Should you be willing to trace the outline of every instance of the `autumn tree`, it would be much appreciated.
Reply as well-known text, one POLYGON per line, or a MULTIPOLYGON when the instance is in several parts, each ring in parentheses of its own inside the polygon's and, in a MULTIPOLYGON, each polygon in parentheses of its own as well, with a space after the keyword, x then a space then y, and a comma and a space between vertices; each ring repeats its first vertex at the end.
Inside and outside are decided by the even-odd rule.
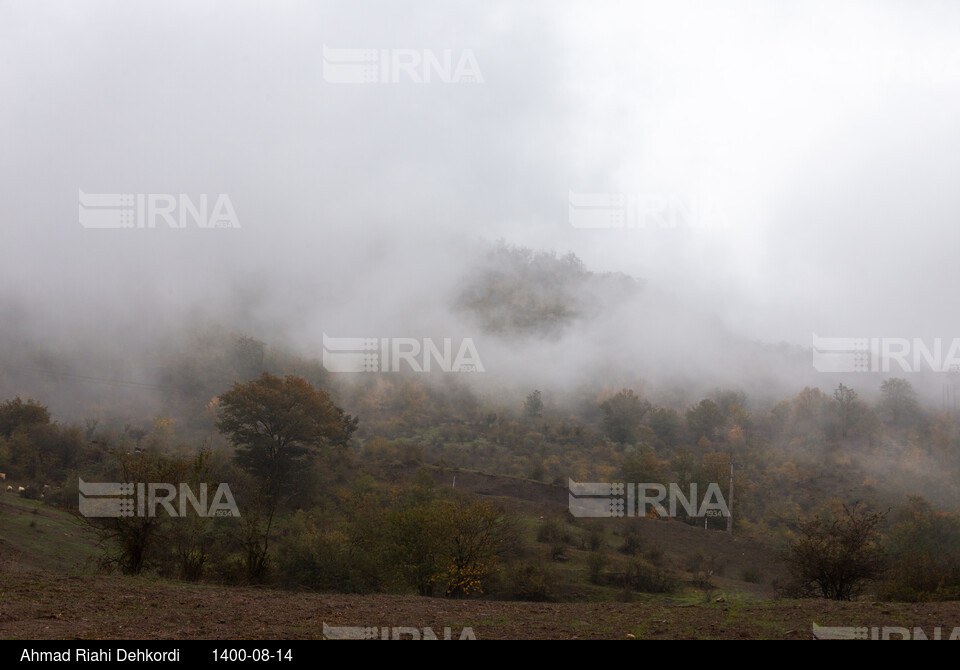
POLYGON ((18 428, 50 423, 50 417, 48 409, 31 398, 25 402, 19 396, 0 405, 0 437, 10 437, 18 428))
POLYGON ((509 550, 512 533, 511 525, 503 512, 486 499, 473 502, 459 501, 446 501, 439 506, 439 515, 443 537, 442 548, 445 565, 441 578, 445 586, 445 596, 453 598, 461 598, 477 593, 482 593, 484 582, 499 570, 501 557, 509 550))
POLYGON ((882 591, 884 597, 900 601, 935 600, 960 600, 960 516, 935 510, 929 502, 920 496, 908 496, 908 503, 900 508, 893 514, 886 544, 891 563, 882 591))
POLYGON ((661 483, 665 480, 664 465, 657 457, 653 449, 643 444, 639 449, 627 453, 622 460, 620 468, 623 475, 624 481, 635 483, 661 483))
POLYGON ((267 564, 270 534, 274 516, 281 500, 289 496, 301 470, 321 451, 346 446, 359 421, 336 406, 325 391, 315 388, 303 378, 291 375, 280 378, 264 371, 259 378, 243 384, 238 382, 218 399, 219 409, 218 428, 236 448, 235 462, 259 483, 255 508, 250 510, 247 521, 248 530, 246 544, 248 576, 258 581, 264 576, 267 564))
POLYGON ((851 506, 842 505, 842 511, 819 514, 800 524, 797 538, 789 548, 786 558, 791 577, 787 589, 788 594, 799 597, 817 596, 835 600, 850 600, 861 593, 866 583, 881 577, 884 567, 879 528, 886 514, 878 512, 871 513, 858 504, 851 506))
POLYGON ((608 437, 615 442, 631 444, 636 443, 638 430, 640 423, 651 406, 647 401, 640 398, 630 389, 623 389, 612 397, 601 403, 600 407, 604 414, 603 423, 604 429, 608 437))

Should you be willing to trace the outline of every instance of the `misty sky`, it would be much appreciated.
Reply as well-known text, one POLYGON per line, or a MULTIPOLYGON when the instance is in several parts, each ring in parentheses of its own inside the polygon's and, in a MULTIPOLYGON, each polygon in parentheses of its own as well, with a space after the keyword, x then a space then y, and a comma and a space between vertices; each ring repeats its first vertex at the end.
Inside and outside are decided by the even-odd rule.
MULTIPOLYGON (((670 316, 674 329, 696 328, 702 315, 747 338, 809 346, 812 332, 825 336, 960 337, 960 316, 952 306, 952 288, 960 282, 956 240, 960 214, 960 5, 944 2, 394 2, 37 2, 1 0, 0 10, 0 297, 26 300, 30 317, 62 342, 83 331, 109 340, 122 324, 136 324, 145 334, 173 330, 192 312, 231 320, 263 338, 281 338, 305 352, 320 351, 320 333, 355 336, 442 330, 451 293, 478 240, 496 240, 579 255, 590 270, 631 273, 687 317, 670 316), (78 223, 78 193, 228 194, 241 228, 92 230, 78 223), (324 79, 324 47, 441 53, 472 52, 483 82, 410 82, 334 84, 324 79), (654 220, 634 229, 578 229, 569 224, 569 193, 670 194, 710 205, 722 215, 710 225, 659 228, 654 220)), ((618 315, 618 338, 634 339, 662 315, 618 315)))

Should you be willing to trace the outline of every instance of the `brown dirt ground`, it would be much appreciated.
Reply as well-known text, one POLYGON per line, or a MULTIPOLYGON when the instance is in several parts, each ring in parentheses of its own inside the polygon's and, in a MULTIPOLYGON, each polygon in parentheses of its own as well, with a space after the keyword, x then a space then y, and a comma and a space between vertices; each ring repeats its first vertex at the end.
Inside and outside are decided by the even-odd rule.
POLYGON ((321 639, 323 623, 334 626, 389 626, 430 627, 439 637, 448 625, 456 638, 469 625, 477 639, 625 639, 630 633, 638 639, 812 639, 812 622, 829 626, 919 626, 932 638, 934 627, 941 626, 945 639, 960 622, 960 603, 894 604, 863 602, 841 603, 819 600, 797 601, 778 600, 671 605, 647 603, 529 603, 475 600, 459 601, 411 596, 373 595, 334 595, 286 592, 253 588, 231 588, 102 575, 63 575, 49 572, 17 570, 0 572, 0 637, 8 639, 321 639))

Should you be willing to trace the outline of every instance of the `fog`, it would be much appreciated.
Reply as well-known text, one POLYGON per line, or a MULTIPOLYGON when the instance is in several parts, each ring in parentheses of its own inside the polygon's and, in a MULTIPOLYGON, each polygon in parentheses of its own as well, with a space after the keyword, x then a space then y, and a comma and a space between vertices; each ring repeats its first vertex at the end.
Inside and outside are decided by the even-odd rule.
MULTIPOLYGON (((308 357, 320 358, 322 336, 472 338, 486 368, 476 384, 564 387, 574 384, 733 387, 791 395, 799 386, 835 384, 836 377, 812 370, 810 337, 960 338, 960 321, 948 293, 960 278, 953 247, 960 210, 955 187, 960 169, 960 50, 956 42, 960 8, 951 3, 563 2, 142 3, 138 2, 0 2, 0 352, 0 366, 45 365, 19 356, 38 349, 55 352, 79 374, 155 383, 152 353, 201 324, 216 323, 308 357), (571 322, 551 339, 488 333, 454 304, 486 248, 495 242, 578 256, 589 271, 622 273, 642 280, 642 289, 628 300, 588 293, 598 312, 571 322), (203 229, 188 219, 184 228, 91 229, 78 222, 79 194, 184 194, 193 203, 227 194, 240 227, 203 229), (659 217, 626 206, 624 228, 582 228, 570 223, 575 194, 618 194, 627 204, 664 198, 674 208, 659 217), (331 83, 337 49, 378 49, 378 83, 331 83), (392 70, 390 57, 443 58, 447 49, 455 66, 465 57, 471 81, 392 70)), ((865 393, 880 385, 877 375, 859 375, 865 393)), ((31 390, 7 376, 3 393, 31 390)))

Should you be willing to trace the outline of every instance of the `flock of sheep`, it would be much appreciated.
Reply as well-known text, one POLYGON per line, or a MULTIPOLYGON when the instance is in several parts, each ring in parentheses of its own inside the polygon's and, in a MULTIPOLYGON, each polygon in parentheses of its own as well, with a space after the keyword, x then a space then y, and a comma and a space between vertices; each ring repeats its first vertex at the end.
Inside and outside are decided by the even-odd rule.
MULTIPOLYGON (((19 485, 16 490, 17 494, 25 492, 25 487, 19 485)), ((14 492, 15 488, 11 485, 6 486, 6 492, 14 492)), ((6 481, 6 473, 0 473, 0 481, 6 481)), ((48 488, 45 485, 44 488, 48 488)))

